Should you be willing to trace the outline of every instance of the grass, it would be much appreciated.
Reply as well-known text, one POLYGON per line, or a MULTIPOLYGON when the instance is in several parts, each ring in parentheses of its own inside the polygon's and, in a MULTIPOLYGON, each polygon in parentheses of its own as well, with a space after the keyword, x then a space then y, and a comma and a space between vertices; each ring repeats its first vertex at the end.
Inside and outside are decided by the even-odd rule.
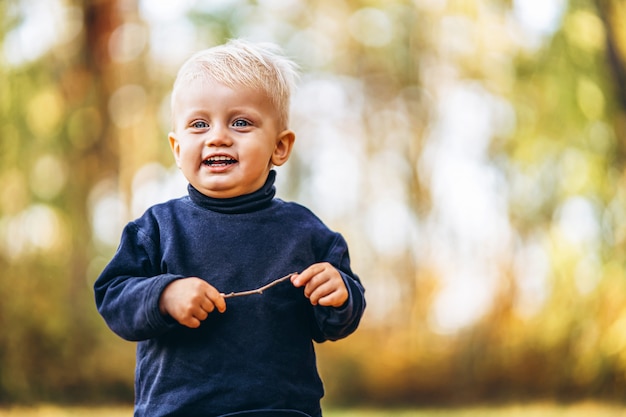
POLYGON ((427 408, 407 410, 369 410, 365 409, 339 410, 325 412, 324 417, 454 417, 581 417, 626 417, 626 408, 605 404, 588 402, 571 405, 561 405, 549 403, 524 404, 504 406, 489 406, 458 408, 427 408))
POLYGON ((93 408, 75 407, 62 407, 45 405, 37 407, 17 407, 0 409, 0 417, 132 417, 133 413, 132 408, 126 407, 93 408))
MULTIPOLYGON (((454 409, 440 408, 433 408, 397 410, 352 409, 344 410, 326 410, 323 417, 462 417, 552 417, 626 417, 626 408, 598 403, 587 402, 573 405, 561 405, 545 403, 491 407, 485 406, 454 409)), ((94 408, 71 407, 65 408, 54 406, 40 406, 35 408, 16 407, 0 409, 0 417, 132 417, 132 408, 126 407, 94 408)))

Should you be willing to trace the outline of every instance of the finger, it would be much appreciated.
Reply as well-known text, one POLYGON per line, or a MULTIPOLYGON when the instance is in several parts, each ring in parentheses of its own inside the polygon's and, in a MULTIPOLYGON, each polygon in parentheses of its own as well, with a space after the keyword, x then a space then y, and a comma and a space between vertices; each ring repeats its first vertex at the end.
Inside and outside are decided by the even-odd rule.
POLYGON ((321 273, 325 270, 325 264, 313 264, 300 273, 293 276, 291 280, 294 286, 301 287, 308 284, 311 279, 321 273))
POLYGON ((303 272, 298 274, 294 274, 291 279, 292 284, 296 287, 298 288, 307 285, 307 284, 313 276, 310 272, 304 271, 303 272))
POLYGON ((205 299, 201 306, 201 309, 208 314, 214 311, 215 307, 214 303, 210 300, 208 298, 206 299, 205 299))
MULTIPOLYGON (((328 281, 317 283, 320 285, 315 286, 311 285, 308 296, 305 288, 305 295, 310 301, 313 305, 317 305, 322 298, 328 296, 334 292, 335 287, 328 281)), ((307 284, 307 288, 309 287, 307 284)))
POLYGON ((201 321, 198 318, 194 317, 190 317, 182 321, 180 321, 180 324, 190 328, 197 328, 201 325, 201 321))
POLYGON ((329 294, 318 299, 317 302, 321 306, 340 307, 344 305, 348 298, 348 292, 345 290, 339 289, 334 291, 329 294))
POLYGON ((209 308, 205 308, 203 305, 202 307, 200 307, 194 312, 193 316, 199 320, 202 321, 206 320, 206 319, 211 311, 212 311, 213 307, 209 308))
POLYGON ((219 294, 217 300, 214 302, 217 309, 220 313, 224 313, 226 310, 226 301, 223 295, 221 294, 219 294))
MULTIPOLYGON (((332 291, 332 282, 331 277, 324 273, 320 273, 313 276, 307 283, 305 287, 304 293, 307 298, 311 298, 315 293, 319 293, 321 291, 323 295, 332 291)), ((319 298, 320 294, 316 297, 319 298)))
POLYGON ((215 307, 221 313, 225 312, 226 308, 226 302, 223 294, 213 287, 211 287, 207 290, 206 295, 211 306, 210 312, 214 311, 215 307))

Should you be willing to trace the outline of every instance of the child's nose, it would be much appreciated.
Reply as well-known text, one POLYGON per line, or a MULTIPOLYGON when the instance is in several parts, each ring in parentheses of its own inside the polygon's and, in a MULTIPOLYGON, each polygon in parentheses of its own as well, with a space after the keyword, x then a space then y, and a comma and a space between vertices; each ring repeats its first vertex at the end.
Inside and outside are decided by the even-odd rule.
POLYGON ((232 142, 227 126, 220 124, 216 124, 208 131, 206 141, 206 146, 210 147, 213 146, 231 146, 232 142))

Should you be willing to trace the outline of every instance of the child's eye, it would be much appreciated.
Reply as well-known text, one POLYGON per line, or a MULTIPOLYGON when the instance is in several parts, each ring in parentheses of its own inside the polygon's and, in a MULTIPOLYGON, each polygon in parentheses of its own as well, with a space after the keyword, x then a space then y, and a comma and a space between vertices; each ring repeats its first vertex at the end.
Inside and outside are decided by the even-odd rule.
POLYGON ((205 129, 209 127, 208 123, 207 123, 203 121, 196 121, 191 124, 191 126, 194 128, 201 129, 205 129))
POLYGON ((233 127, 246 127, 250 125, 251 124, 247 121, 242 119, 238 119, 233 122, 233 127))

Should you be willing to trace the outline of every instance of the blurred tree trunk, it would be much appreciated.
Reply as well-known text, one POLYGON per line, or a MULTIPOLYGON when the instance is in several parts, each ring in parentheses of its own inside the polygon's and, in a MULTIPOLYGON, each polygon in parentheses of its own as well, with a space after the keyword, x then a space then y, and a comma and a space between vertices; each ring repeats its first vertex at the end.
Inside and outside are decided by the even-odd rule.
MULTIPOLYGON (((82 8, 84 25, 82 45, 77 53, 66 61, 62 55, 54 57, 58 66, 69 119, 78 121, 74 128, 82 138, 66 140, 66 158, 69 168, 70 184, 65 194, 63 211, 68 217, 71 240, 69 244, 66 270, 51 273, 66 291, 58 293, 59 320, 67 330, 61 351, 51 353, 57 356, 56 360, 49 357, 41 366, 48 366, 50 377, 41 378, 43 397, 75 399, 103 392, 107 396, 105 384, 99 388, 98 368, 91 365, 93 355, 102 354, 97 349, 99 333, 93 331, 95 315, 86 313, 94 310, 91 283, 87 276, 90 265, 96 254, 90 216, 89 196, 95 185, 104 179, 115 176, 119 169, 118 148, 108 109, 108 102, 112 93, 118 86, 115 77, 115 66, 109 51, 109 40, 113 32, 122 22, 120 0, 108 0, 100 1, 80 0, 76 5, 82 8), (90 114, 92 117, 79 117, 78 114, 90 114), (62 383, 53 383, 57 379, 61 379, 62 383)), ((29 355, 45 358, 46 352, 38 352, 36 348, 29 355)), ((71 133, 67 131, 63 133, 68 139, 71 133)), ((127 0, 124 7, 130 7, 127 0)))
MULTIPOLYGON (((88 249, 91 247, 92 241, 88 202, 86 198, 96 183, 104 178, 115 174, 118 170, 118 151, 113 135, 108 108, 108 99, 115 87, 115 83, 111 76, 113 72, 113 66, 108 49, 108 41, 112 33, 122 20, 118 12, 119 0, 92 1, 84 0, 82 4, 85 30, 83 48, 76 60, 66 72, 86 80, 84 90, 77 89, 77 110, 84 108, 96 108, 100 126, 81 125, 80 130, 97 129, 88 147, 75 147, 69 156, 73 186, 67 212, 74 213, 72 220, 76 229, 83 232, 73 234, 72 281, 82 287, 85 281, 85 272, 92 255, 88 249)), ((73 97, 67 97, 68 101, 72 101, 73 97)))
MULTIPOLYGON (((104 327, 98 316, 84 313, 94 309, 91 285, 97 271, 90 271, 90 265, 103 249, 94 246, 98 238, 94 236, 90 215, 92 199, 88 198, 98 184, 107 182, 107 192, 117 193, 127 205, 133 173, 138 167, 128 165, 125 161, 143 153, 136 148, 137 138, 130 130, 120 128, 114 123, 111 97, 121 88, 131 82, 146 79, 142 60, 121 63, 113 57, 112 37, 120 27, 130 20, 138 19, 137 3, 133 0, 81 0, 84 23, 84 39, 82 49, 68 70, 68 74, 74 74, 87 81, 81 97, 76 97, 77 106, 74 111, 94 109, 97 113, 98 126, 90 126, 88 120, 79 128, 93 135, 88 146, 75 147, 68 156, 71 166, 72 191, 66 212, 71 213, 72 229, 80 232, 72 232, 71 269, 70 285, 67 302, 69 306, 68 317, 76 321, 74 330, 79 337, 72 337, 71 348, 75 356, 87 361, 90 356, 102 354, 103 349, 93 349, 99 333, 94 331, 94 325, 104 327)), ((126 389, 107 389, 108 384, 117 384, 115 376, 107 379, 103 371, 114 374, 116 370, 85 365, 82 372, 72 371, 77 378, 75 389, 82 383, 92 384, 96 397, 114 396, 113 400, 128 399, 132 397, 132 381, 130 373, 126 389), (94 376, 100 374, 100 378, 94 376)), ((119 224, 127 219, 115 219, 111 224, 119 224)), ((111 212, 111 216, 119 215, 111 212)))
POLYGON ((607 59, 611 74, 614 80, 614 89, 615 99, 620 107, 615 118, 613 126, 617 139, 615 159, 619 169, 626 160, 626 26, 624 23, 626 20, 626 2, 619 0, 596 0, 595 2, 598 10, 598 14, 604 24, 606 39, 607 59))
POLYGON ((619 101, 624 109, 626 109, 626 30, 624 24, 626 20, 626 7, 623 1, 609 0, 596 0, 599 15, 603 21, 605 27, 607 51, 609 62, 615 81, 619 101))

